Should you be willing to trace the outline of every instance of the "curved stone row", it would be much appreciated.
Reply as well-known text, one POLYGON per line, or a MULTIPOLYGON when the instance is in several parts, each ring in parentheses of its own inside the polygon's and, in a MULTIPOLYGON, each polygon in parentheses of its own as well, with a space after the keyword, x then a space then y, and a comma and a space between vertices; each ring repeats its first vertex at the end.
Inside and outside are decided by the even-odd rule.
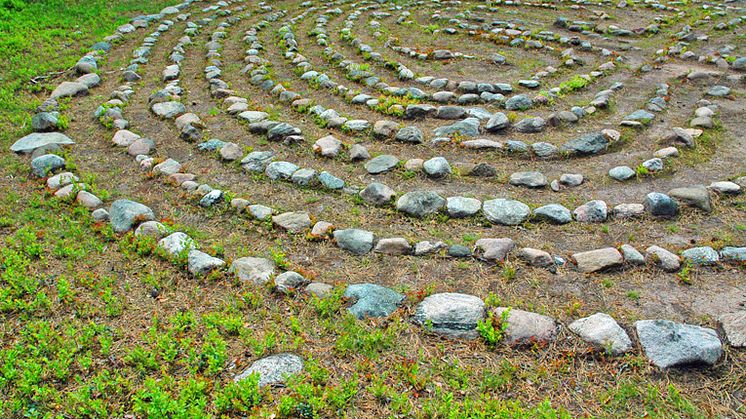
MULTIPOLYGON (((412 321, 429 332, 453 339, 478 337, 480 328, 499 328, 502 341, 514 347, 547 343, 555 339, 561 327, 560 323, 548 316, 508 307, 487 308, 481 299, 471 295, 452 293, 432 294, 417 304, 412 321)), ((641 320, 634 323, 635 331, 645 354, 652 364, 663 369, 695 364, 712 365, 719 360, 724 350, 716 330, 664 320, 641 320)), ((121 199, 112 203, 109 211, 98 209, 93 215, 97 222, 109 221, 114 231, 120 233, 134 230, 136 236, 149 236, 158 240, 158 248, 171 257, 187 254, 187 269, 192 275, 203 276, 226 267, 225 261, 200 251, 196 242, 183 232, 170 232, 168 228, 155 220, 155 215, 151 209, 137 202, 121 199)), ((568 325, 568 329, 591 346, 615 357, 632 350, 632 341, 626 331, 611 317, 603 313, 597 313, 591 316, 578 319, 568 325)), ((344 295, 353 301, 347 310, 358 319, 391 316, 406 298, 392 289, 373 284, 352 284, 347 286, 344 295)), ((281 384, 290 375, 300 372, 303 367, 302 358, 292 354, 277 354, 258 360, 234 378, 238 382, 253 373, 259 374, 259 386, 281 384)), ((276 269, 274 263, 267 259, 252 257, 243 257, 233 260, 229 271, 241 280, 261 284, 271 281, 276 269)), ((322 299, 330 293, 331 286, 320 283, 309 283, 298 272, 288 271, 275 276, 274 283, 277 291, 287 293, 304 286, 306 291, 322 299)), ((746 322, 744 316, 735 313, 723 316, 719 320, 732 346, 745 347, 743 330, 746 322)), ((710 264, 711 253, 718 257, 711 248, 693 248, 684 252, 689 261, 699 264, 710 264)), ((611 247, 573 255, 580 267, 599 266, 588 253, 616 253, 620 260, 622 255, 611 247)), ((646 251, 660 263, 668 263, 674 255, 654 246, 646 251)), ((740 257, 740 261, 746 261, 746 248, 732 250, 724 249, 720 254, 740 257)), ((48 183, 62 183, 71 178, 58 175, 49 179, 48 183)), ((625 249, 625 255, 636 250, 625 249)))
MULTIPOLYGON (((446 213, 452 218, 461 218, 474 215, 480 211, 489 222, 506 225, 516 225, 528 221, 533 215, 528 206, 518 201, 499 199, 482 202, 474 198, 460 197, 451 197, 447 200, 432 192, 413 191, 402 195, 396 202, 397 210, 410 216, 419 217, 429 216, 445 208, 446 213)), ((344 181, 326 172, 317 173, 312 169, 303 169, 289 162, 275 161, 272 152, 254 151, 241 160, 245 171, 263 172, 272 180, 287 180, 302 186, 312 186, 312 182, 317 181, 329 190, 343 190, 348 193, 356 193, 358 188, 348 187, 344 181)), ((581 222, 605 222, 609 211, 604 201, 591 201, 575 209, 571 215, 570 210, 558 204, 551 204, 535 209, 532 220, 560 224, 575 220, 581 222)), ((679 210, 677 201, 661 193, 650 193, 643 204, 619 204, 612 213, 618 218, 640 217, 646 212, 657 218, 669 218, 677 215, 679 210)), ((365 201, 375 205, 388 204, 396 194, 384 185, 373 183, 359 193, 365 201)), ((451 170, 446 160, 436 158, 423 164, 424 170, 429 170, 432 175, 442 175, 451 170)), ((515 173, 510 183, 532 187, 541 186, 534 183, 535 173, 515 173)), ((180 170, 180 165, 169 162, 168 169, 164 172, 163 162, 155 169, 161 174, 172 175, 180 170)), ((189 176, 182 179, 189 188, 201 193, 211 192, 206 188, 201 189, 189 176)), ((710 210, 709 193, 693 204, 700 209, 710 210)), ((407 254, 412 252, 408 243, 390 252, 407 254)), ((231 159, 238 160, 243 156, 238 146, 230 148, 238 153, 231 159)), ((224 36, 221 31, 217 37, 213 34, 213 41, 219 47, 217 40, 224 36)), ((330 149, 324 143, 316 143, 322 151, 330 149)), ((224 145, 220 149, 223 156, 227 156, 226 150, 224 145)), ((215 54, 217 49, 208 51, 208 57, 215 54)), ((334 142, 330 148, 339 147, 340 143, 334 142)), ((736 194, 741 188, 734 184, 736 194)), ((153 159, 142 159, 147 163, 153 159)))
MULTIPOLYGON (((553 340, 562 326, 551 317, 507 307, 487 307, 479 297, 465 294, 441 293, 428 296, 415 306, 412 321, 428 331, 451 338, 474 338, 490 328, 501 330, 505 343, 512 345, 533 345, 553 340)), ((116 200, 105 210, 99 197, 86 192, 75 173, 63 172, 46 178, 46 186, 59 198, 75 196, 77 202, 93 210, 92 217, 99 222, 108 221, 113 231, 120 233, 134 230, 136 236, 151 236, 158 239, 158 247, 167 256, 187 255, 186 269, 196 277, 229 268, 226 262, 199 250, 199 245, 185 233, 172 231, 157 221, 154 212, 144 205, 131 200, 116 200)), ((639 343, 650 362, 662 369, 693 364, 714 365, 723 355, 723 343, 713 329, 661 320, 639 320, 633 326, 639 343)), ((677 255, 657 246, 649 246, 643 255, 628 244, 618 248, 606 248, 572 254, 570 260, 581 272, 594 272, 627 264, 654 264, 667 271, 677 271, 682 265, 707 266, 726 262, 742 264, 746 261, 746 248, 727 247, 717 251, 709 247, 690 248, 677 255)), ((60 147, 75 144, 71 138, 53 130, 58 128, 50 116, 40 114, 54 109, 55 102, 51 99, 37 112, 35 130, 41 131, 22 138, 11 147, 11 151, 32 154, 31 169, 37 177, 45 177, 66 167, 64 159, 51 153, 60 147)), ((333 238, 339 247, 356 254, 375 252, 389 254, 422 254, 441 251, 445 245, 431 242, 419 242, 413 247, 403 238, 376 239, 373 233, 355 229, 336 230, 330 223, 318 222, 310 233, 317 238, 333 238)), ((242 280, 260 284, 272 281, 279 292, 301 289, 321 297, 328 295, 332 288, 329 284, 310 283, 297 272, 288 271, 275 275, 278 269, 271 260, 249 256, 234 259, 228 271, 242 280)), ((632 349, 632 337, 611 317, 601 312, 569 323, 568 329, 593 346, 614 355, 626 353, 632 349)), ((346 287, 345 296, 353 302, 347 309, 358 319, 390 316, 403 304, 404 296, 396 291, 374 284, 354 284, 346 287)), ((172 51, 170 60, 175 63, 164 69, 163 78, 167 85, 150 103, 152 112, 167 118, 185 115, 178 105, 162 105, 181 95, 178 83, 179 65, 197 27, 187 24, 187 32, 172 51)), ((280 384, 290 375, 303 370, 303 360, 295 354, 276 354, 256 361, 247 369, 235 377, 236 382, 257 372, 260 386, 280 384)), ((127 146, 130 154, 142 163, 154 146, 139 138, 128 143, 127 120, 118 117, 114 108, 122 109, 134 91, 130 84, 114 91, 112 97, 120 102, 108 102, 97 115, 121 128, 115 135, 115 141, 127 146)), ((502 261, 516 251, 512 239, 479 239, 474 250, 451 247, 447 252, 454 257, 473 254, 483 260, 502 261)), ((722 316, 719 320, 728 341, 735 347, 744 347, 746 316, 738 312, 722 316)), ((562 259, 538 249, 522 248, 517 251, 517 256, 531 266, 551 267, 563 263, 562 259)), ((312 223, 308 214, 286 213, 271 217, 274 223, 292 233, 303 233, 312 223)), ((194 183, 194 175, 179 173, 181 165, 172 158, 153 166, 152 171, 180 184, 194 183)), ((650 193, 642 208, 657 216, 670 216, 676 202, 662 194, 650 193)), ((133 65, 124 70, 136 74, 160 35, 154 35, 136 50, 133 65)), ((201 184, 196 192, 203 207, 215 205, 224 198, 223 192, 201 184)), ((429 193, 408 196, 403 205, 425 208, 441 201, 429 193)), ((86 55, 76 65, 76 71, 89 74, 97 69, 95 55, 86 55)), ((711 188, 722 193, 740 192, 736 183, 719 182, 711 188)), ((220 8, 231 4, 223 1, 202 10, 226 16, 231 12, 220 8)), ((137 19, 117 31, 122 34, 134 31, 137 25, 147 25, 148 19, 137 19)), ((237 209, 262 210, 250 206, 248 201, 237 198, 230 203, 237 209)), ((594 216, 602 204, 593 204, 576 214, 594 216)), ((188 6, 188 2, 179 7, 164 9, 161 15, 176 14, 188 6)), ((498 215, 504 210, 503 202, 493 202, 487 206, 498 215)), ((174 26, 164 21, 155 33, 162 34, 174 26)), ((211 83, 218 90, 227 90, 227 86, 211 83)), ((461 204, 465 207, 476 203, 463 200, 461 204)), ((180 14, 177 20, 188 20, 188 15, 180 14)), ((214 43, 221 39, 219 35, 211 38, 214 43)), ((226 29, 228 24, 220 24, 219 29, 226 29)))

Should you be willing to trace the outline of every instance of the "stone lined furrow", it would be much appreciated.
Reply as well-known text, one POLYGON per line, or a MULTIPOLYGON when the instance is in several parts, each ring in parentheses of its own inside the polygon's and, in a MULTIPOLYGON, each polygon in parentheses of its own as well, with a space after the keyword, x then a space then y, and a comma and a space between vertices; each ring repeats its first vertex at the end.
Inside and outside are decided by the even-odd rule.
MULTIPOLYGON (((298 256, 320 267, 334 258, 362 269, 377 269, 384 284, 399 283, 391 268, 411 258, 445 266, 452 260, 471 260, 504 267, 503 277, 517 267, 552 278, 599 279, 599 275, 642 273, 661 285, 660 277, 672 279, 671 289, 691 282, 691 272, 705 271, 716 282, 737 276, 746 259, 743 237, 681 240, 666 237, 680 227, 713 235, 729 230, 722 224, 739 222, 742 189, 746 183, 740 167, 718 168, 718 163, 738 160, 739 146, 727 157, 715 140, 725 125, 739 132, 735 102, 741 97, 738 59, 717 64, 727 72, 714 74, 690 65, 684 78, 665 77, 672 72, 680 74, 681 64, 668 62, 668 56, 684 54, 668 48, 655 59, 660 73, 650 75, 644 108, 622 113, 622 133, 612 129, 577 135, 558 148, 549 143, 506 142, 506 147, 531 148, 533 157, 551 157, 560 150, 578 157, 593 156, 591 165, 628 158, 616 150, 601 155, 626 135, 662 130, 661 149, 649 138, 625 145, 635 152, 628 167, 615 167, 602 179, 568 171, 552 181, 538 170, 504 172, 508 186, 495 197, 493 181, 480 182, 478 176, 497 177, 497 169, 487 165, 453 165, 436 150, 426 159, 411 158, 404 162, 385 151, 422 149, 424 121, 405 126, 341 118, 345 108, 331 109, 334 95, 324 92, 324 108, 312 102, 316 89, 293 91, 299 79, 283 86, 280 79, 292 76, 285 68, 293 65, 304 70, 299 77, 321 83, 317 76, 305 77, 315 66, 301 54, 295 32, 315 12, 343 16, 331 7, 349 6, 344 25, 351 30, 360 17, 383 18, 379 11, 422 6, 336 2, 330 5, 257 4, 235 1, 195 5, 188 1, 156 15, 132 20, 105 43, 158 21, 156 28, 133 52, 120 87, 96 74, 101 52, 88 53, 75 65, 75 81, 62 82, 32 118, 33 133, 16 141, 10 150, 30 156, 31 175, 44 179, 51 194, 89 208, 95 221, 108 222, 114 232, 156 237, 160 253, 174 259, 185 258, 187 272, 196 277, 227 271, 242 281, 261 286, 269 282, 282 294, 301 290, 324 299, 334 287, 278 265, 241 245, 229 245, 232 262, 203 251, 194 239, 159 222, 156 214, 186 209, 187 217, 207 223, 202 210, 228 208, 224 216, 231 221, 243 216, 256 222, 251 238, 268 246, 268 231, 298 256), (163 209, 123 198, 106 204, 79 181, 81 173, 64 172, 67 163, 59 151, 76 143, 61 131, 57 98, 84 94, 99 85, 112 90, 110 98, 93 113, 123 153, 106 158, 108 166, 134 160, 119 191, 131 199, 152 186, 165 193, 163 209), (228 42, 244 20, 255 22, 243 33, 245 73, 264 104, 275 103, 282 117, 261 110, 254 98, 242 94, 239 78, 222 79, 235 60, 225 60, 228 42), (295 126, 294 113, 311 114, 346 131, 358 131, 355 140, 376 139, 371 148, 385 153, 371 155, 362 145, 324 135, 304 122, 312 137, 295 126), (714 148, 707 175, 677 163, 706 147, 714 148), (253 137, 255 149, 246 150, 238 138, 245 132, 235 119, 247 120, 249 131, 285 145, 271 148, 253 137), (563 195, 538 192, 545 187, 571 195, 576 190, 583 198, 557 202, 563 195), (283 40, 282 48, 268 54, 264 48, 277 37, 283 40), (616 205, 592 198, 609 190, 616 205), (204 52, 207 60, 195 70, 195 55, 204 52), (393 181, 409 175, 391 188, 375 180, 393 181), (222 127, 234 141, 217 140, 222 127), (169 206, 171 194, 188 198, 169 206), (685 115, 671 115, 671 109, 692 109, 685 115), (215 153, 215 159, 206 159, 194 150, 215 153), (677 104, 679 97, 691 99, 695 106, 677 104), (214 104, 236 119, 211 111, 214 104), (283 70, 273 77, 271 69, 275 62, 283 70), (173 40, 166 57, 157 54, 173 40), (646 176, 651 180, 635 183, 628 179, 646 176), (357 164, 338 158, 347 153, 357 164), (460 179, 462 169, 475 177, 460 179), (137 134, 151 132, 158 141, 137 134), (667 175, 667 167, 681 168, 667 175)), ((466 287, 481 295, 440 291, 410 305, 403 294, 384 285, 358 281, 353 274, 343 286, 350 314, 359 319, 389 317, 403 307, 426 332, 456 339, 486 337, 486 325, 498 327, 504 343, 516 347, 552 343, 565 327, 595 350, 615 356, 637 352, 636 342, 652 364, 663 369, 693 364, 712 365, 722 362, 723 342, 715 329, 645 316, 625 328, 603 311, 563 323, 549 316, 506 306, 492 307, 484 302, 493 273, 476 269, 484 277, 466 287)), ((278 384, 304 368, 302 357, 287 352, 260 359, 235 377, 236 382, 257 371, 261 386, 278 384)), ((553 22, 564 31, 595 39, 605 33, 604 43, 629 38, 642 45, 643 37, 624 26, 607 27, 579 21, 580 13, 553 22)), ((743 313, 718 311, 724 339, 734 347, 743 347, 743 313)), ((499 42, 565 44, 545 31, 520 37, 510 25, 497 24, 499 42)), ((326 41, 328 18, 319 18, 313 37, 320 46, 326 41)), ((561 169, 585 165, 585 171, 599 173, 606 168, 588 169, 586 158, 556 162, 561 169)), ((481 145, 455 135, 456 142, 465 147, 501 149, 483 138, 481 145)), ((476 13, 464 13, 453 23, 468 31, 475 29, 460 19, 481 23, 476 13)), ((458 129, 469 129, 475 119, 479 137, 480 118, 459 118, 458 129)), ((489 113, 487 124, 504 125, 507 114, 489 113)), ((77 154, 100 153, 108 137, 77 154)), ((696 30, 684 28, 675 37, 692 41, 696 30)), ((647 59, 650 47, 625 52, 647 59)), ((407 84, 411 77, 399 63, 395 69, 407 84)), ((225 225, 217 229, 234 238, 239 235, 225 225)), ((614 91, 595 96, 599 107, 614 91)), ((112 45, 98 42, 93 51, 107 51, 112 45)), ((658 306, 644 309, 646 313, 669 313, 658 306)), ((75 121, 74 132, 81 136, 83 121, 75 121)), ((394 91, 374 83, 375 89, 394 95, 394 91)), ((121 173, 107 168, 107 181, 121 173)), ((550 22, 536 21, 528 26, 542 28, 550 22)), ((677 19, 666 21, 667 31, 679 23, 677 19)), ((426 3, 425 10, 440 10, 440 5, 426 3)), ((609 79, 624 79, 626 73, 616 72, 609 79)), ((632 8, 658 8, 652 2, 632 8)), ((348 39, 362 54, 361 43, 348 39)), ((551 7, 568 10, 562 1, 551 7)), ((600 48, 587 48, 606 56, 600 48)))

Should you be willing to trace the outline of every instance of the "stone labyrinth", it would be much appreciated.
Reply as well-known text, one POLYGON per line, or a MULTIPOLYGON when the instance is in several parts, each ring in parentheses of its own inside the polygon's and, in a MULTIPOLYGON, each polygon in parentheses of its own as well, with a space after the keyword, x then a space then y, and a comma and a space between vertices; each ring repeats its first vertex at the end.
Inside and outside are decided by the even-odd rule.
MULTIPOLYGON (((389 317, 398 310, 421 329, 423 338, 478 339, 489 322, 505 330, 503 344, 519 347, 568 340, 616 355, 639 352, 657 367, 707 367, 730 362, 724 354, 746 345, 745 211, 746 160, 744 13, 740 3, 628 1, 487 2, 482 1, 187 2, 153 15, 136 17, 90 49, 32 116, 34 132, 11 146, 56 197, 90 208, 93 219, 120 234, 156 238, 157 246, 196 277, 225 274, 258 286, 272 286, 284 298, 324 298, 336 289, 344 290, 349 312, 360 319, 389 317), (103 199, 85 182, 92 177, 114 197, 103 199), (413 303, 404 294, 425 289, 413 303)), ((276 384, 303 368, 303 357, 287 353, 257 360, 236 379, 258 370, 262 384, 276 384)))

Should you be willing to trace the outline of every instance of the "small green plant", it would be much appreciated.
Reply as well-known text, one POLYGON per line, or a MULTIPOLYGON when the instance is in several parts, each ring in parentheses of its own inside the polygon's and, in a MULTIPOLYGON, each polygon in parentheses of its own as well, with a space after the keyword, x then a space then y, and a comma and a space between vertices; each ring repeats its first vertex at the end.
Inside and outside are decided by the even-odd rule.
POLYGON ((496 319, 492 311, 489 312, 487 318, 484 320, 479 320, 477 323, 477 330, 480 335, 485 341, 488 346, 494 348, 503 337, 506 330, 509 324, 508 320, 511 308, 507 308, 500 313, 500 318, 496 319))

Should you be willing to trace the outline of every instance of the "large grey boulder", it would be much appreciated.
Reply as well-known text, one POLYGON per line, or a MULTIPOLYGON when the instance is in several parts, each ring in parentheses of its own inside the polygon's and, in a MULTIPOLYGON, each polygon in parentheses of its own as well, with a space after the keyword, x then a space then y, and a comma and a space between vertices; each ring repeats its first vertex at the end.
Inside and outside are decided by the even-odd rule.
POLYGON ((646 262, 651 262, 668 272, 675 272, 679 270, 680 266, 680 257, 665 249, 655 245, 654 245, 647 248, 645 258, 646 262))
POLYGON ((348 308, 349 312, 359 319, 370 317, 387 317, 393 313, 399 306, 406 296, 389 288, 374 284, 354 284, 348 286, 344 293, 344 297, 352 299, 356 302, 348 308))
POLYGON ((477 213, 481 208, 482 204, 480 200, 473 198, 456 196, 458 197, 451 197, 447 198, 446 207, 448 215, 454 218, 462 218, 471 216, 477 213))
POLYGON ((88 88, 84 83, 64 81, 57 86, 50 96, 51 98, 56 99, 62 97, 79 96, 88 94, 88 88))
POLYGON ((629 351, 632 347, 632 343, 628 335, 622 327, 610 316, 604 313, 597 313, 590 316, 576 320, 569 325, 569 329, 578 335, 585 341, 590 343, 597 347, 614 355, 620 355, 629 351))
POLYGON ((225 261, 198 250, 194 249, 189 251, 187 260, 188 264, 188 271, 194 275, 205 275, 224 266, 225 265, 225 261))
POLYGON ((454 134, 470 137, 475 137, 479 135, 480 120, 476 118, 470 117, 446 126, 439 127, 434 130, 434 134, 438 137, 448 137, 454 134))
POLYGON ((684 260, 692 265, 697 266, 716 265, 719 261, 719 257, 718 252, 711 247, 707 246, 703 246, 701 247, 695 247, 684 250, 681 254, 684 260))
POLYGON ((676 188, 669 191, 668 194, 671 197, 688 205, 702 210, 706 212, 711 212, 712 210, 711 200, 709 191, 702 185, 696 185, 698 186, 676 188))
POLYGON ((436 213, 439 210, 445 205, 446 200, 436 193, 431 191, 414 191, 402 195, 397 201, 396 206, 398 211, 403 212, 409 215, 420 218, 436 213))
POLYGON ((36 176, 41 178, 62 168, 65 166, 65 161, 63 158, 53 154, 47 154, 34 158, 31 163, 32 173, 36 176))
POLYGON ((234 260, 230 268, 230 272, 236 274, 241 281, 249 281, 259 285, 266 283, 275 272, 275 263, 267 259, 254 257, 243 257, 234 260))
POLYGON ((574 253, 572 256, 578 269, 582 272, 588 273, 618 266, 623 263, 623 258, 620 252, 616 249, 612 247, 608 247, 589 251, 574 253))
POLYGON ((283 353, 270 356, 257 360, 248 368, 234 378, 235 383, 247 378, 253 374, 259 374, 259 379, 258 384, 260 388, 268 385, 273 386, 283 385, 290 376, 300 373, 303 369, 303 361, 299 356, 289 353, 283 353))
POLYGON ((25 136, 15 142, 10 148, 11 152, 29 154, 42 147, 53 146, 72 145, 76 143, 64 134, 57 132, 50 132, 48 133, 33 133, 25 136))
POLYGON ((721 341, 713 329, 692 325, 676 323, 666 320, 641 320, 634 323, 641 344, 648 359, 659 368, 667 368, 695 364, 713 365, 721 356, 723 352, 721 341))
POLYGON ((128 231, 135 227, 139 223, 147 221, 152 221, 156 218, 153 212, 149 207, 131 200, 121 199, 113 202, 109 210, 110 217, 110 221, 113 231, 117 233, 123 233, 128 231))
POLYGON ((590 155, 597 154, 605 150, 609 146, 609 141, 604 134, 600 132, 586 134, 576 139, 567 142, 560 146, 560 150, 571 155, 590 155))
POLYGON ((482 210, 484 215, 490 222, 505 225, 517 225, 526 221, 531 216, 531 209, 525 204, 516 200, 502 199, 496 199, 483 202, 482 210))
POLYGON ((294 212, 286 212, 272 217, 272 222, 290 233, 299 233, 308 229, 311 225, 311 220, 307 212, 299 211, 294 212))
POLYGON ((357 229, 345 229, 341 230, 335 230, 333 234, 335 241, 339 247, 352 253, 358 255, 362 255, 371 251, 373 247, 374 237, 373 233, 368 231, 357 229))
POLYGON ((570 210, 559 204, 550 204, 537 208, 533 212, 534 219, 554 224, 566 224, 572 222, 572 216, 570 210))
POLYGON ((541 188, 547 186, 547 180, 546 176, 539 172, 533 171, 527 171, 523 172, 516 172, 510 175, 509 182, 511 185, 518 186, 522 186, 532 188, 541 188))
POLYGON ((430 331, 451 338, 461 338, 474 339, 479 335, 476 330, 477 322, 484 319, 485 304, 480 298, 470 295, 454 293, 441 293, 432 295, 426 298, 417 306, 414 318, 414 322, 425 327, 430 331))
POLYGON ((365 163, 364 167, 368 172, 370 174, 378 174, 389 171, 396 167, 399 163, 399 159, 392 155, 382 155, 374 158, 365 163))
POLYGON ((504 318, 508 325, 504 331, 504 336, 506 343, 513 345, 519 345, 539 343, 544 343, 553 340, 556 336, 558 326, 555 320, 550 317, 536 313, 505 307, 496 307, 495 312, 497 318, 504 318), (503 314, 506 310, 508 314, 503 314))
POLYGON ((484 238, 478 240, 475 244, 475 250, 474 252, 477 257, 484 260, 500 262, 504 261, 508 254, 515 246, 515 244, 513 240, 509 238, 484 238))
POLYGON ((158 247, 164 250, 168 254, 172 256, 177 256, 184 252, 186 252, 197 247, 195 241, 183 232, 175 232, 161 239, 158 243, 158 247))
POLYGON ((395 195, 395 191, 384 184, 375 182, 366 186, 359 194, 362 199, 367 202, 374 205, 383 205, 389 203, 395 195))
POLYGON ((186 112, 186 110, 183 104, 179 102, 175 101, 170 101, 166 102, 162 102, 156 103, 152 105, 151 110, 158 116, 162 118, 168 119, 172 119, 186 112))

